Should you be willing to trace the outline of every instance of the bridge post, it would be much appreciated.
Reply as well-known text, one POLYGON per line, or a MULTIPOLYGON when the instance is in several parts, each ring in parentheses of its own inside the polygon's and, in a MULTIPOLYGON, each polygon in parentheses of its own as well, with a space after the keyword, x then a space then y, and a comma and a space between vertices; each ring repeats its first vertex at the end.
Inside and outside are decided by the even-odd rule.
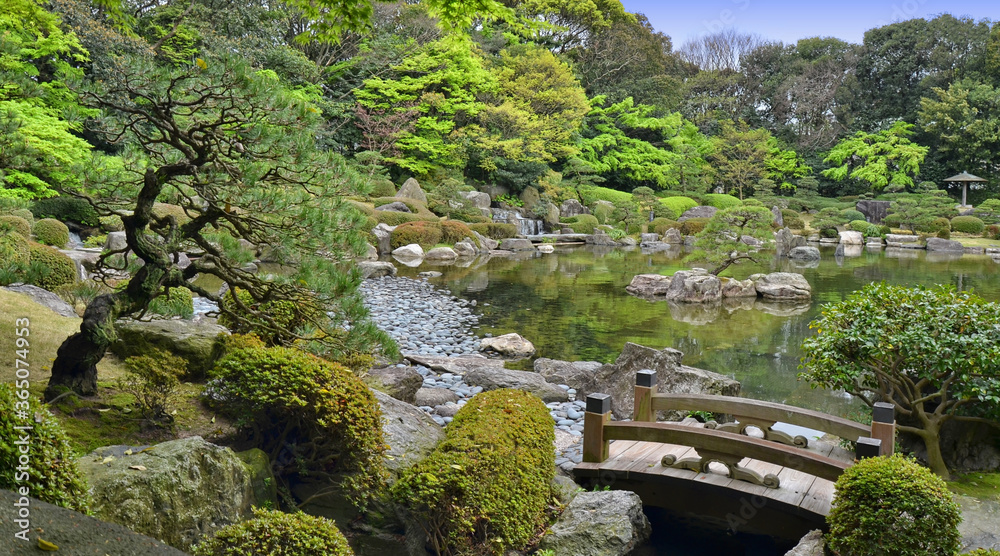
POLYGON ((633 421, 639 421, 652 422, 656 420, 654 412, 652 408, 652 397, 656 390, 657 380, 656 372, 648 369, 644 369, 637 372, 634 393, 634 408, 633 421))
POLYGON ((873 421, 871 427, 871 437, 877 439, 881 440, 881 448, 880 455, 892 455, 894 451, 895 435, 895 429, 894 408, 893 404, 886 402, 876 402, 873 408, 873 421))
POLYGON ((859 437, 856 446, 856 459, 860 460, 875 457, 881 456, 881 448, 882 442, 880 439, 874 438, 859 437))
POLYGON ((611 419, 611 397, 606 394, 597 393, 588 395, 586 401, 586 409, 584 417, 583 446, 583 462, 594 463, 601 463, 609 457, 609 441, 605 439, 604 426, 611 419))

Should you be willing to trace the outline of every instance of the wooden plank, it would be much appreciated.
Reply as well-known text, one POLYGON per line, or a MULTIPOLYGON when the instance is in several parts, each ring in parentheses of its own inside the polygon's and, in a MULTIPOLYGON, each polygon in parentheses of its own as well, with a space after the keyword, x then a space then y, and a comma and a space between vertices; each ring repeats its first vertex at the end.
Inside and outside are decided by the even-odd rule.
POLYGON ((780 487, 777 489, 770 489, 769 498, 795 506, 799 506, 817 477, 786 467, 777 474, 780 482, 780 487))
POLYGON ((825 516, 829 514, 834 496, 834 483, 830 481, 822 479, 816 479, 803 499, 799 507, 810 512, 825 516))
MULTIPOLYGON (((600 464, 600 469, 605 470, 621 470, 627 467, 631 462, 633 458, 632 453, 632 449, 636 446, 643 443, 633 441, 631 442, 622 442, 621 448, 600 464)), ((619 445, 619 442, 614 443, 619 445)))
POLYGON ((752 418, 777 422, 784 422, 827 432, 849 440, 856 440, 858 436, 868 436, 871 432, 869 427, 853 421, 811 410, 776 403, 737 397, 690 394, 654 394, 652 401, 652 410, 695 410, 736 415, 742 415, 752 418))
POLYGON ((630 452, 632 463, 625 468, 626 476, 634 479, 636 474, 647 474, 658 464, 666 445, 655 443, 640 443, 644 445, 636 447, 630 452))

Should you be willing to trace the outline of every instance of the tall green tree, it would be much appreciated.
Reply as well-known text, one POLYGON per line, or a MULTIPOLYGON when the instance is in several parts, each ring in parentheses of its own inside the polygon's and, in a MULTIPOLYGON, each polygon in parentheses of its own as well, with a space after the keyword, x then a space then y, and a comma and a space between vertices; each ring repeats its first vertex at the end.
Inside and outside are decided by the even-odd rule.
POLYGON ((811 170, 793 150, 783 149, 778 141, 764 128, 752 129, 744 122, 722 121, 720 134, 712 138, 714 149, 710 159, 716 172, 716 182, 724 188, 725 192, 737 196, 741 199, 752 193, 754 187, 763 179, 769 179, 775 182, 782 190, 793 191, 794 187, 790 180, 808 175, 811 170))
POLYGON ((697 236, 694 252, 689 255, 689 259, 706 262, 713 267, 708 271, 715 276, 734 265, 746 261, 757 262, 759 249, 743 238, 751 238, 762 242, 773 238, 771 225, 774 221, 774 216, 769 209, 762 206, 742 205, 718 211, 713 215, 706 226, 697 236))
POLYGON ((852 137, 846 138, 829 151, 823 161, 835 165, 821 172, 823 176, 839 181, 850 179, 856 180, 872 190, 880 190, 891 184, 895 184, 913 187, 913 178, 919 174, 920 166, 928 152, 928 147, 916 144, 909 140, 914 126, 905 122, 898 121, 889 128, 876 133, 858 132, 852 137))
POLYGON ((110 76, 83 92, 87 103, 106 114, 97 130, 110 141, 128 142, 130 155, 125 171, 110 174, 93 167, 78 194, 88 196, 101 215, 120 215, 125 229, 127 248, 103 255, 100 266, 123 269, 126 256, 142 262, 123 289, 97 297, 87 305, 80 330, 60 345, 45 396, 50 399, 66 388, 87 396, 97 391, 97 365, 116 336, 114 323, 117 318, 142 314, 153 299, 183 287, 218 303, 231 322, 254 325, 285 338, 303 337, 307 330, 294 329, 273 312, 251 306, 284 300, 301 309, 304 321, 319 332, 308 334, 337 354, 373 350, 380 344, 391 352, 393 343, 366 318, 366 310, 356 289, 360 278, 345 265, 348 256, 362 252, 365 241, 359 230, 363 216, 349 207, 342 197, 363 192, 363 183, 353 177, 340 156, 315 148, 320 118, 317 109, 291 94, 269 74, 254 72, 234 57, 205 56, 191 66, 165 70, 145 58, 130 61, 129 71, 110 76), (290 274, 263 278, 243 267, 254 255, 240 240, 270 247, 290 274), (247 293, 251 303, 236 295, 230 303, 193 281, 199 274, 217 277, 235 291, 247 293), (154 213, 153 205, 162 195, 178 199, 184 215, 154 213), (206 253, 184 269, 176 265, 173 254, 195 248, 206 253))

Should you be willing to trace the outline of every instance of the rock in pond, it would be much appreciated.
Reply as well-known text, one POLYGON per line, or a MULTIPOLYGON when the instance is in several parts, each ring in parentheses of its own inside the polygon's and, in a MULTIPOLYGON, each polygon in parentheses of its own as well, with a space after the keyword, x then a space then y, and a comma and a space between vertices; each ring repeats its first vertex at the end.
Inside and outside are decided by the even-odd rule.
POLYGON ((557 556, 626 556, 650 537, 651 528, 648 520, 642 511, 642 503, 638 495, 631 492, 618 490, 614 491, 584 492, 577 495, 539 543, 539 549, 550 550, 557 556))
POLYGON ((481 339, 481 345, 482 349, 489 349, 494 351, 505 357, 514 358, 523 358, 532 356, 536 351, 532 343, 514 332, 500 336, 481 339))
POLYGON ((397 272, 396 266, 389 262, 383 261, 362 261, 357 264, 363 279, 376 278, 387 276, 395 276, 397 272))
POLYGON ((393 256, 402 259, 421 259, 424 255, 423 249, 417 244, 409 244, 395 249, 391 252, 393 256))
POLYGON ((811 287, 802 274, 795 273, 778 272, 767 274, 756 274, 751 276, 757 291, 765 300, 799 300, 811 298, 811 287))

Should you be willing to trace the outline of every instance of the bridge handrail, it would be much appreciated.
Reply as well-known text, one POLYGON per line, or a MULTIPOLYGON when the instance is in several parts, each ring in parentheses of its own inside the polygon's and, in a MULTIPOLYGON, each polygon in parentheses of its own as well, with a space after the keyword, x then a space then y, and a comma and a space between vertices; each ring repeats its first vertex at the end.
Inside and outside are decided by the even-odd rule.
MULTIPOLYGON (((829 480, 836 480, 851 464, 799 448, 781 445, 758 438, 664 422, 631 422, 608 422, 603 427, 603 441, 616 440, 627 440, 675 444, 689 446, 703 454, 724 454, 741 458, 745 457, 779 465, 829 480)), ((588 461, 586 449, 583 461, 588 461)))

